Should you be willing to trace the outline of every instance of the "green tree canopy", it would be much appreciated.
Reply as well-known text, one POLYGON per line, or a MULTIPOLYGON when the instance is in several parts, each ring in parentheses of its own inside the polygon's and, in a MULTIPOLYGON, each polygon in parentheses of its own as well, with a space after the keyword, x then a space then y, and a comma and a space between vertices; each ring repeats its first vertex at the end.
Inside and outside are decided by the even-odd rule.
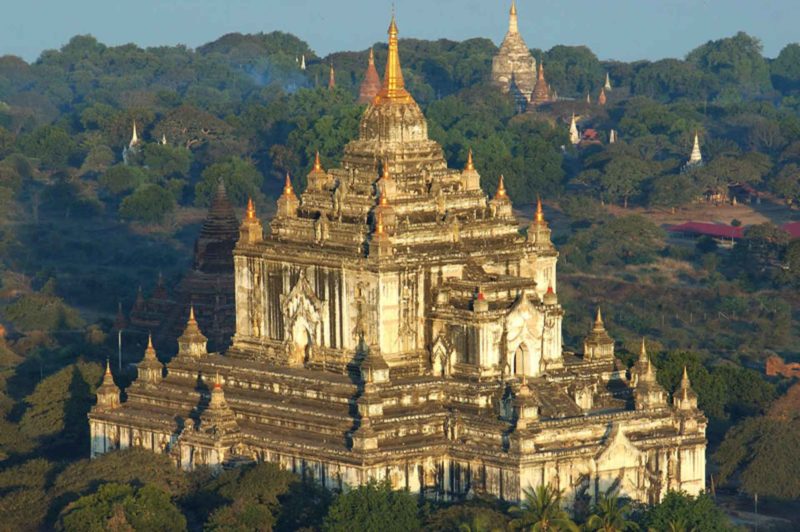
POLYGON ((65 168, 73 157, 77 156, 78 148, 72 137, 62 128, 50 125, 38 128, 28 135, 23 137, 20 142, 25 154, 38 159, 49 169, 56 170, 65 168))
POLYGON ((694 530, 698 532, 712 532, 731 531, 736 530, 722 511, 707 494, 701 494, 697 496, 688 495, 682 492, 676 492, 670 491, 661 502, 653 506, 646 508, 640 520, 644 527, 648 529, 663 531, 670 530, 670 524, 682 524, 685 530, 694 530))
POLYGON ((186 530, 186 519, 171 500, 169 494, 152 485, 146 485, 140 488, 119 484, 110 483, 101 486, 96 493, 82 497, 70 505, 63 511, 59 521, 59 529, 67 531, 125 530, 180 531, 186 530))
POLYGON ((250 161, 239 158, 232 158, 225 162, 216 163, 208 167, 203 171, 201 181, 195 186, 195 204, 204 206, 208 206, 220 180, 224 181, 228 196, 235 205, 244 205, 249 197, 255 198, 259 196, 263 180, 263 176, 250 161))
POLYGON ((416 498, 406 491, 393 491, 388 481, 377 482, 373 480, 368 483, 338 496, 333 502, 325 519, 323 529, 327 532, 369 532, 377 530, 388 532, 402 532, 420 529, 416 498))
POLYGON ((749 92, 759 92, 771 89, 768 64, 762 55, 762 46, 760 40, 743 32, 738 32, 735 36, 708 42, 691 51, 687 56, 687 61, 695 65, 702 70, 718 77, 721 83, 737 87, 749 92))
POLYGON ((175 207, 175 198, 171 193, 159 185, 151 184, 146 184, 139 187, 130 195, 125 198, 120 205, 119 214, 123 219, 140 221, 146 223, 159 223, 164 221, 165 217, 173 211, 175 207))

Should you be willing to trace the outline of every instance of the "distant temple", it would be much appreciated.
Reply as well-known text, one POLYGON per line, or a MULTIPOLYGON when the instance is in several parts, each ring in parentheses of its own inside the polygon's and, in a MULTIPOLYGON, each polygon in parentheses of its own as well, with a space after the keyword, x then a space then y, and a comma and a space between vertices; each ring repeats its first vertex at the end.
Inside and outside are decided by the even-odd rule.
POLYGON ((404 84, 398 47, 398 30, 393 16, 389 29, 388 57, 382 86, 362 115, 358 137, 345 146, 341 167, 324 170, 317 159, 299 196, 288 176, 267 234, 250 202, 234 249, 227 249, 233 217, 219 195, 198 240, 194 270, 227 273, 230 259, 234 265, 236 322, 231 345, 225 352, 210 350, 199 305, 180 309, 186 324, 178 342, 178 355, 164 368, 149 342, 136 379, 122 398, 108 367, 90 415, 91 456, 135 446, 170 456, 180 468, 221 467, 248 461, 271 461, 336 490, 378 479, 440 501, 483 494, 519 502, 527 489, 547 484, 562 492, 564 503, 595 500, 610 489, 638 501, 656 503, 671 489, 701 494, 705 487, 706 422, 686 373, 671 397, 658 382, 644 343, 631 371, 614 355, 614 343, 598 310, 579 354, 564 348, 556 267, 558 256, 540 200, 534 217, 521 232, 502 175, 492 198, 485 195, 470 152, 465 169, 448 168, 441 145, 428 138, 427 120, 404 84))
POLYGON ((374 54, 371 48, 369 54, 368 65, 364 77, 359 89, 359 96, 357 102, 360 104, 370 104, 381 89, 381 81, 374 63, 374 54))
POLYGON ((536 84, 536 62, 519 32, 516 6, 513 0, 509 16, 509 23, 508 30, 496 56, 493 58, 491 76, 493 83, 505 93, 511 93, 517 102, 518 107, 525 107, 536 84))
POLYGON ((691 153, 688 161, 686 166, 697 166, 702 165, 703 161, 702 154, 700 149, 699 136, 697 131, 694 136, 692 152, 691 153))
POLYGON ((161 276, 151 297, 145 300, 140 288, 129 318, 128 329, 145 334, 152 332, 158 345, 169 345, 181 334, 186 316, 191 306, 208 337, 210 347, 215 350, 223 350, 227 347, 234 332, 235 317, 233 249, 239 236, 238 228, 239 224, 225 191, 224 184, 220 181, 195 244, 192 269, 187 272, 175 290, 174 296, 170 296, 161 276))
POLYGON ((577 127, 577 124, 575 115, 573 112, 571 119, 569 129, 569 135, 571 144, 577 145, 581 142, 581 137, 577 127))
POLYGON ((546 81, 544 71, 544 66, 541 61, 539 64, 537 79, 529 100, 530 106, 535 107, 553 101, 553 98, 551 92, 550 87, 546 81))

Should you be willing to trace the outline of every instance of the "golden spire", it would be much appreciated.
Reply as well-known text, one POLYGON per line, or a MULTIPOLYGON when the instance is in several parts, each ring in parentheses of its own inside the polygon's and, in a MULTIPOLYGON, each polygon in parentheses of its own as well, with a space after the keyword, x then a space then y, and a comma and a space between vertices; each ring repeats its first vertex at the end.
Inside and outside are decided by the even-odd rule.
POLYGON ((404 103, 410 103, 414 100, 404 87, 404 81, 400 62, 398 44, 398 31, 394 15, 393 14, 388 31, 388 53, 386 66, 382 88, 376 97, 374 103, 377 104, 384 101, 404 103))
POLYGON ((379 210, 377 214, 377 218, 376 222, 375 233, 377 235, 383 235, 384 233, 384 229, 382 211, 379 210))
POLYGON ((472 151, 470 147, 468 154, 465 170, 468 171, 474 171, 475 169, 473 161, 472 151))
POLYGON ((647 362, 649 365, 649 358, 646 349, 646 344, 644 336, 642 339, 640 353, 639 360, 643 362, 647 362))
POLYGON ((504 175, 500 175, 498 186, 494 198, 496 200, 502 199, 503 200, 509 200, 504 184, 504 175))
POLYGON ((289 197, 294 197, 295 193, 293 189, 290 177, 288 171, 285 178, 285 182, 283 190, 283 195, 289 197))
MULTIPOLYGON (((107 376, 112 376, 112 373, 110 369, 110 361, 108 357, 106 361, 107 362, 104 377, 107 376)), ((105 382, 105 377, 104 380, 105 382)))
POLYGON ((545 81, 543 65, 543 59, 541 59, 539 63, 538 74, 538 79, 544 81, 545 81))
POLYGON ((518 33, 518 25, 517 12, 515 2, 515 0, 512 0, 512 2, 509 14, 509 24, 508 33, 518 33))
POLYGON ((335 72, 332 62, 330 65, 329 77, 328 88, 331 89, 335 88, 335 72))
POLYGON ((129 143, 129 147, 133 147, 139 144, 140 141, 138 136, 137 129, 136 121, 134 119, 132 126, 132 135, 131 139, 129 143))
MULTIPOLYGON (((254 220, 256 217, 256 213, 254 205, 252 198, 248 198, 247 208, 246 213, 246 219, 249 220, 254 220)), ((193 314, 193 310, 192 308, 192 312, 193 314)))
POLYGON ((217 370, 214 383, 214 390, 220 390, 222 389, 220 373, 217 370))
POLYGON ((324 171, 321 164, 319 153, 318 149, 315 154, 315 159, 313 169, 316 172, 320 172, 324 171))
POLYGON ((370 48, 369 56, 368 61, 368 66, 374 66, 374 52, 372 48, 370 48))
POLYGON ((544 224, 545 222, 542 205, 541 199, 538 195, 537 198, 537 207, 535 216, 535 220, 537 224, 544 224))
POLYGON ((597 308, 595 320, 595 326, 598 327, 603 327, 604 325, 602 317, 600 305, 597 308))
POLYGON ((690 381, 688 376, 687 367, 688 366, 684 365, 682 378, 681 381, 681 389, 685 390, 689 388, 690 386, 690 381))
POLYGON ((188 320, 188 323, 196 322, 196 320, 193 305, 191 305, 190 308, 190 312, 188 320))
POLYGON ((148 344, 144 354, 144 358, 152 360, 156 359, 156 352, 152 342, 152 334, 148 332, 148 344))

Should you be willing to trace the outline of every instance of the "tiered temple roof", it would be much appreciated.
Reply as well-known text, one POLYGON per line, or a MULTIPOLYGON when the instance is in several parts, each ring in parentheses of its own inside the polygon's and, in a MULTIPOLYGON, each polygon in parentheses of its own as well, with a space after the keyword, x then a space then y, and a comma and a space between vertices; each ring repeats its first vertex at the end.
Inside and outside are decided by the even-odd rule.
POLYGON ((235 327, 234 279, 233 250, 239 235, 239 224, 226 192, 224 184, 221 180, 216 189, 208 212, 195 243, 192 269, 184 275, 171 297, 160 276, 152 296, 145 301, 140 291, 130 315, 130 328, 143 334, 153 332, 156 344, 167 350, 173 349, 175 339, 179 336, 183 328, 183 320, 193 305, 198 320, 209 336, 209 342, 212 349, 221 350, 228 346, 235 327))
MULTIPOLYGON (((234 250, 236 330, 231 347, 223 354, 209 351, 192 313, 164 378, 154 385, 155 373, 128 388, 126 401, 120 404, 105 384, 90 415, 92 456, 131 445, 169 454, 181 467, 220 466, 244 460, 273 461, 335 489, 385 477, 395 486, 445 500, 480 492, 518 502, 524 490, 546 482, 566 491, 565 502, 585 491, 592 498, 614 488, 637 500, 656 502, 670 489, 700 493, 704 487, 705 419, 690 401, 669 405, 646 355, 629 377, 613 358, 613 344, 598 314, 582 355, 563 350, 556 269, 557 255, 541 202, 525 236, 520 231, 502 177, 491 200, 482 190, 471 153, 464 171, 448 168, 440 145, 428 138, 425 117, 404 84, 399 55, 395 18, 389 26, 389 51, 382 87, 363 114, 358 137, 345 147, 341 168, 324 169, 318 159, 308 177, 306 190, 297 195, 288 176, 267 235, 250 203, 234 250)), ((154 352, 145 357, 154 370, 154 352)))

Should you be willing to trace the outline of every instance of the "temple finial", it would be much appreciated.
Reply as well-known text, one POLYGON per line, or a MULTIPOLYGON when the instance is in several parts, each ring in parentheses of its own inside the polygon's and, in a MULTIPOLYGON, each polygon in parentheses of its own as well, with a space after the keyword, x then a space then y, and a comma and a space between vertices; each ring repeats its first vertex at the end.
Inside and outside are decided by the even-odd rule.
POLYGON ((509 24, 508 33, 518 33, 518 24, 517 11, 515 3, 515 0, 512 0, 511 6, 509 14, 509 24))
POLYGON ((148 335, 148 342, 147 349, 153 349, 152 337, 152 333, 149 332, 148 335))
POLYGON ((368 66, 374 66, 374 52, 372 48, 370 48, 368 60, 368 66))
POLYGON ((252 198, 248 198, 247 208, 246 213, 246 219, 249 220, 254 220, 256 217, 256 213, 254 205, 252 198))
POLYGON ((535 221, 539 224, 543 224, 545 223, 545 219, 544 217, 542 204, 540 196, 537 196, 537 207, 535 217, 535 221))
POLYGON ((295 196, 295 192, 294 192, 289 173, 287 172, 286 174, 284 186, 283 191, 283 195, 291 197, 295 196))
POLYGON ((188 322, 196 322, 195 314, 193 305, 191 305, 190 308, 190 312, 188 320, 188 322))
POLYGON ((330 66, 329 75, 328 88, 330 89, 334 89, 336 84, 335 79, 335 70, 333 65, 331 62, 330 66))
POLYGON ((508 200, 508 195, 504 183, 504 177, 501 173, 499 180, 497 189, 493 199, 497 200, 500 199, 504 200, 508 200))
POLYGON ((644 337, 642 337, 640 352, 639 360, 645 362, 649 363, 649 359, 646 348, 646 342, 644 337))
POLYGON ((387 61, 382 88, 376 97, 374 103, 379 103, 383 101, 414 102, 410 94, 406 91, 399 57, 398 36, 398 28, 393 14, 388 30, 389 39, 387 61))
POLYGON ((599 305, 596 310, 595 325, 603 326, 603 321, 601 312, 601 308, 599 305))
POLYGON ((112 374, 111 370, 110 369, 110 360, 107 356, 106 363, 105 376, 111 376, 112 374))
POLYGON ((382 211, 379 210, 377 214, 375 233, 377 235, 383 235, 384 233, 384 228, 382 211))
POLYGON ((470 148, 468 151, 468 155, 465 170, 470 171, 474 171, 475 169, 473 161, 472 149, 470 148))
POLYGON ((314 165, 313 167, 314 171, 319 172, 323 171, 318 150, 317 150, 315 154, 315 158, 314 165))

